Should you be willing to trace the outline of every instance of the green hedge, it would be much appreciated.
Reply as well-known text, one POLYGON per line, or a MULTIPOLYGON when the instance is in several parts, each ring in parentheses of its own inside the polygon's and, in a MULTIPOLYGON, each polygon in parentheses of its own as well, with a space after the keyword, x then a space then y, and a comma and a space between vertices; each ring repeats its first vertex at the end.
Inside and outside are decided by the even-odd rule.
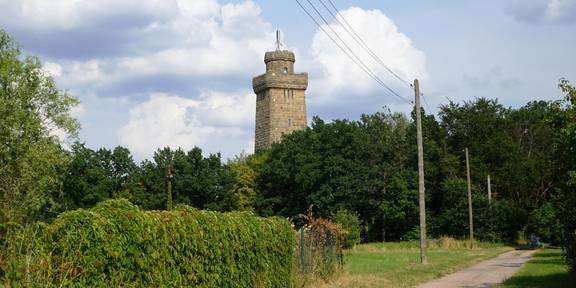
POLYGON ((295 238, 289 222, 281 218, 261 218, 247 212, 222 213, 199 210, 182 205, 171 211, 144 211, 125 200, 110 200, 101 203, 94 208, 87 210, 81 209, 63 213, 51 225, 35 225, 34 230, 41 230, 27 254, 32 261, 20 261, 19 265, 8 265, 3 277, 9 282, 22 284, 33 283, 39 285, 49 283, 54 286, 66 285, 97 287, 111 286, 116 287, 158 287, 162 286, 177 287, 185 286, 200 287, 285 287, 289 285, 295 238))

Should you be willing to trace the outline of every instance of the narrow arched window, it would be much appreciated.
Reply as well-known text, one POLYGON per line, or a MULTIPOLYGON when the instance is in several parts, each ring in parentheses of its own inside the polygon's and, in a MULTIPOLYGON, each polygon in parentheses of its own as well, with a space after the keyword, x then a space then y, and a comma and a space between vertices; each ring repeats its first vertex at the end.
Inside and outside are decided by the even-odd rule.
POLYGON ((284 67, 284 74, 287 74, 288 72, 288 68, 286 67, 284 67))

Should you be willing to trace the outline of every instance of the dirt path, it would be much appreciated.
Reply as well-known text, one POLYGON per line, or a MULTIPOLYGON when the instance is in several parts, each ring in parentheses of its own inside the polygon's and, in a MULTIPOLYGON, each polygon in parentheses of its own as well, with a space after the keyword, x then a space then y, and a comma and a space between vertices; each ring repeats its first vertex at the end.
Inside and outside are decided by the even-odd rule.
POLYGON ((479 288, 484 288, 491 287, 502 282, 513 275, 537 250, 516 250, 504 253, 493 259, 481 262, 473 266, 463 270, 423 284, 417 288, 445 288, 456 287, 479 288))

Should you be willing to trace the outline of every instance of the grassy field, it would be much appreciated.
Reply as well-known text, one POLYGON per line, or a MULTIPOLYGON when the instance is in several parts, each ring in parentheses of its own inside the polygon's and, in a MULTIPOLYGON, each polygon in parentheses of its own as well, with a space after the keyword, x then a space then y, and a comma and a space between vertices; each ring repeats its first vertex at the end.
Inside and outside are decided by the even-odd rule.
POLYGON ((498 244, 480 243, 473 249, 467 249, 466 242, 449 239, 444 239, 443 241, 431 242, 428 254, 429 264, 425 266, 420 265, 418 242, 384 243, 377 243, 358 245, 352 250, 347 251, 345 255, 345 266, 343 274, 322 286, 316 283, 315 287, 413 287, 418 284, 462 269, 482 260, 492 258, 513 248, 498 244))
POLYGON ((532 259, 511 278, 507 280, 504 284, 499 287, 504 288, 515 288, 526 287, 533 288, 538 287, 561 288, 576 287, 576 276, 571 276, 568 272, 568 268, 562 257, 561 250, 543 250, 535 254, 532 259))

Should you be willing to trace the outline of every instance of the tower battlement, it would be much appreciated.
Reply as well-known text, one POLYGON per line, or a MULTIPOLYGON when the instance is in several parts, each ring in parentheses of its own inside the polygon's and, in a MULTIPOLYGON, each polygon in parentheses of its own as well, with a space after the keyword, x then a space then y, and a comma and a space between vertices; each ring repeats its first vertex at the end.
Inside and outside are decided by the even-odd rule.
POLYGON ((305 98, 305 91, 308 85, 308 73, 294 73, 295 56, 293 52, 285 50, 278 50, 265 53, 264 61, 266 65, 266 73, 253 78, 252 84, 253 89, 257 96, 256 105, 255 149, 255 151, 266 149, 270 147, 272 143, 281 140, 282 135, 298 130, 304 130, 307 126, 307 122, 305 98))
POLYGON ((267 89, 274 88, 294 89, 301 90, 306 90, 308 83, 308 73, 293 74, 281 75, 268 74, 268 73, 253 78, 253 91, 257 94, 267 89))

